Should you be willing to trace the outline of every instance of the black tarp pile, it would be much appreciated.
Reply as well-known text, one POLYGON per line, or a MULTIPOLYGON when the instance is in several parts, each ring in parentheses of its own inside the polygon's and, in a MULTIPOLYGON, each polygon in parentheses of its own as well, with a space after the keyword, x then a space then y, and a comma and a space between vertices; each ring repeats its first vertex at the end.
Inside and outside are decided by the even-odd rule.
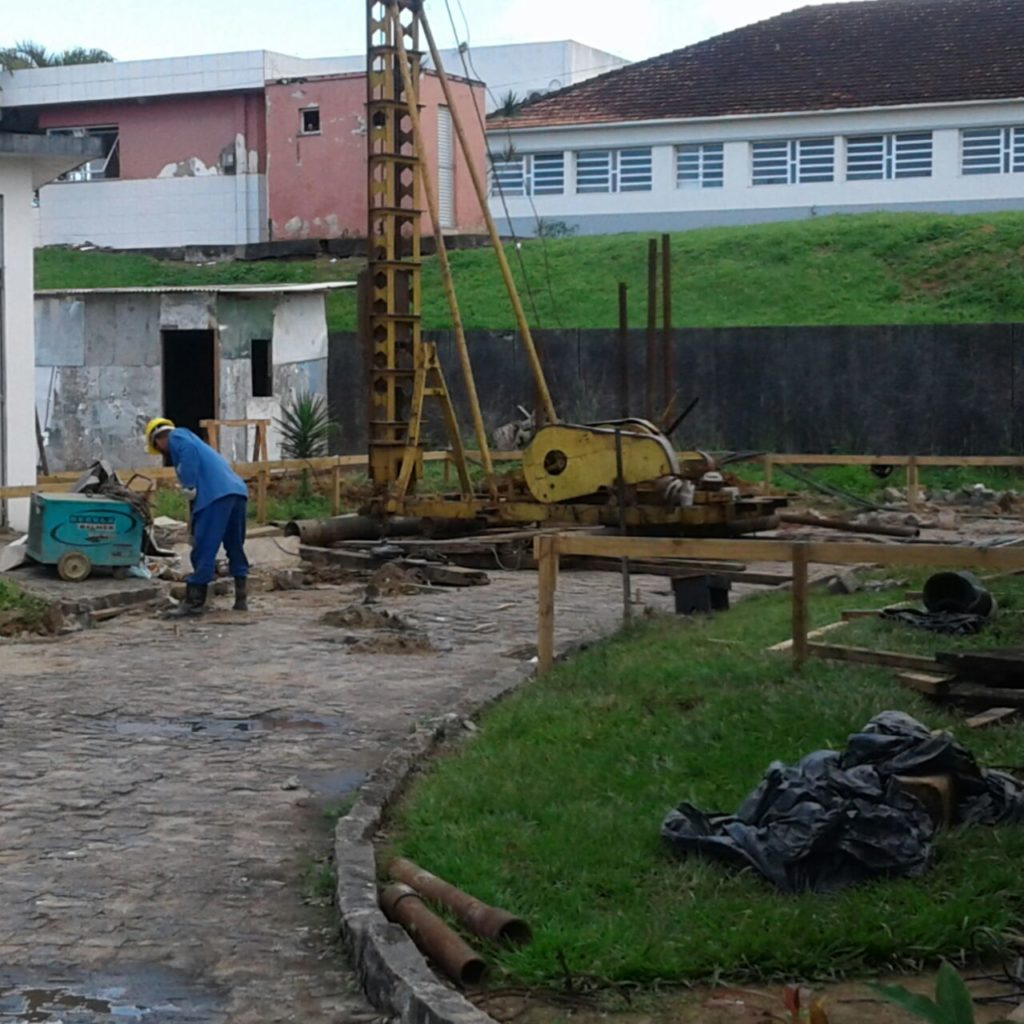
POLYGON ((704 812, 685 802, 666 816, 661 829, 662 837, 676 854, 697 854, 740 868, 752 868, 783 891, 833 890, 881 876, 920 876, 931 864, 934 825, 922 802, 902 789, 896 777, 952 774, 955 790, 955 822, 973 825, 1024 823, 1024 786, 1007 773, 980 770, 972 755, 947 733, 932 734, 920 723, 902 712, 888 711, 874 717, 861 732, 849 736, 845 752, 821 751, 810 754, 793 766, 773 762, 762 781, 734 815, 704 812))

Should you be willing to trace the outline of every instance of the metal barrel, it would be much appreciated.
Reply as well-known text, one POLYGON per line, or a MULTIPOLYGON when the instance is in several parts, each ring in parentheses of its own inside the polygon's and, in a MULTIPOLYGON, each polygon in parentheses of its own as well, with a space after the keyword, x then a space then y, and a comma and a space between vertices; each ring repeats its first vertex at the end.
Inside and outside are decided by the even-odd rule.
POLYGON ((446 975, 461 986, 478 984, 482 979, 487 966, 480 956, 443 921, 426 907, 416 892, 407 885, 395 884, 385 888, 380 898, 381 907, 387 918, 403 927, 423 953, 446 975))
POLYGON ((944 571, 932 575, 925 583, 922 596, 926 609, 930 612, 943 612, 966 613, 989 617, 995 610, 995 601, 992 596, 972 573, 964 571, 944 571))
POLYGON ((389 872, 393 878, 410 886, 421 895, 450 909, 456 916, 473 934, 491 941, 524 945, 532 942, 532 931, 526 922, 508 911, 488 905, 405 858, 397 858, 390 863, 389 872))

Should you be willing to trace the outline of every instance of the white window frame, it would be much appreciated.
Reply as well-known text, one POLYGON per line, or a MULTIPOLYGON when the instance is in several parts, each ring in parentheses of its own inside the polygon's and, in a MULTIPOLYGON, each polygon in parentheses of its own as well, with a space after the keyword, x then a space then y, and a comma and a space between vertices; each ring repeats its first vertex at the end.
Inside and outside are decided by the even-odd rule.
POLYGON ((676 189, 724 188, 724 170, 725 164, 724 143, 689 143, 675 145, 675 165, 676 189))
POLYGON ((120 142, 119 125, 107 125, 59 127, 46 129, 48 135, 64 135, 76 138, 100 138, 114 134, 114 140, 108 152, 104 155, 60 176, 57 181, 74 183, 107 180, 118 180, 120 176, 119 162, 120 158, 119 146, 120 142), (109 165, 116 155, 118 163, 118 173, 114 175, 109 174, 109 165))
POLYGON ((845 175, 847 181, 870 181, 895 180, 932 177, 934 168, 934 133, 930 130, 908 132, 863 134, 845 137, 845 175))
POLYGON ((960 175, 966 177, 994 174, 1011 174, 1024 172, 1024 125, 962 129, 960 135, 960 175), (987 141, 989 145, 971 145, 987 141))
POLYGON ((489 192, 492 197, 503 195, 507 198, 561 195, 565 195, 566 175, 566 155, 564 151, 547 151, 542 153, 535 153, 504 155, 492 155, 490 162, 490 183, 489 192))
POLYGON ((764 140, 751 142, 751 183, 755 188, 774 185, 827 184, 835 182, 835 159, 836 141, 834 135, 786 140, 764 140))
POLYGON ((575 151, 575 194, 615 194, 653 191, 653 147, 627 147, 616 149, 591 149, 575 151), (581 182, 581 164, 584 168, 583 181, 581 182), (604 171, 602 175, 600 163, 604 163, 604 171))

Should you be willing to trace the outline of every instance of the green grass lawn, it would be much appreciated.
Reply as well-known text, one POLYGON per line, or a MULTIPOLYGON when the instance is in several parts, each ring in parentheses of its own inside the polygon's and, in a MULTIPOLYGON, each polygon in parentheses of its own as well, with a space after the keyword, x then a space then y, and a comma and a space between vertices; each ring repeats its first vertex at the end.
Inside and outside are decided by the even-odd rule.
MULTIPOLYGON (((1024 213, 1002 213, 985 215, 881 214, 831 216, 799 222, 695 230, 673 235, 674 309, 678 326, 716 326, 1017 321, 1024 306, 1024 213)), ((533 326, 579 328, 608 327, 617 324, 617 284, 622 280, 630 286, 633 326, 643 326, 647 233, 525 241, 520 249, 526 276, 511 249, 509 253, 533 326)), ((157 261, 145 256, 55 249, 37 252, 37 287, 138 285, 332 280, 354 278, 358 260, 294 259, 195 266, 157 261)), ((482 249, 452 252, 451 259, 466 327, 504 329, 515 325, 492 251, 482 249)), ((424 263, 424 325, 430 329, 450 326, 435 258, 424 263)), ((346 293, 328 299, 329 324, 332 330, 355 328, 355 295, 346 293)))
MULTIPOLYGON (((765 654, 764 647, 789 635, 789 597, 772 595, 743 601, 728 614, 710 619, 656 620, 574 657, 487 713, 480 733, 455 753, 438 758, 397 808, 390 829, 394 850, 484 899, 525 915, 534 927, 535 943, 520 950, 488 950, 499 966, 498 982, 561 987, 566 972, 601 983, 654 985, 712 979, 818 978, 916 968, 944 956, 979 960, 1005 951, 1005 933, 1021 928, 1024 894, 1019 882, 1024 828, 955 830, 938 838, 936 868, 924 878, 879 882, 831 895, 781 895, 759 879, 696 859, 674 860, 661 845, 658 828, 666 811, 684 799, 707 809, 734 810, 774 758, 792 763, 813 749, 842 747, 847 736, 883 709, 904 709, 933 727, 950 727, 986 764, 1024 764, 1024 726, 1012 725, 974 733, 963 728, 959 719, 897 685, 887 671, 815 661, 795 675, 786 656, 765 654)), ((882 606, 901 593, 813 598, 813 624, 837 620, 841 608, 882 606)), ((997 593, 1008 608, 1024 604, 1024 583, 999 583, 997 593)), ((954 641, 915 637, 934 649, 954 641)))

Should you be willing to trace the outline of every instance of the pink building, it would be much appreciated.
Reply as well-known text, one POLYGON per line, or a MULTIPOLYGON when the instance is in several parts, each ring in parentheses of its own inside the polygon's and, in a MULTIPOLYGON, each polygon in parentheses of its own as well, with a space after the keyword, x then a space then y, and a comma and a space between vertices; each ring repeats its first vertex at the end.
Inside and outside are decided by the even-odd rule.
MULTIPOLYGON (((97 138, 103 141, 104 156, 40 190, 36 227, 36 245, 89 243, 119 249, 206 247, 364 237, 366 231, 365 80, 361 59, 302 60, 264 51, 28 70, 0 75, 3 118, 27 129, 97 138)), ((446 232, 476 234, 483 227, 465 160, 454 144, 451 120, 436 76, 426 72, 422 86, 423 119, 429 155, 439 188, 446 232)), ((473 102, 484 105, 483 85, 455 78, 452 83, 478 167, 484 168, 486 145, 473 102)))

